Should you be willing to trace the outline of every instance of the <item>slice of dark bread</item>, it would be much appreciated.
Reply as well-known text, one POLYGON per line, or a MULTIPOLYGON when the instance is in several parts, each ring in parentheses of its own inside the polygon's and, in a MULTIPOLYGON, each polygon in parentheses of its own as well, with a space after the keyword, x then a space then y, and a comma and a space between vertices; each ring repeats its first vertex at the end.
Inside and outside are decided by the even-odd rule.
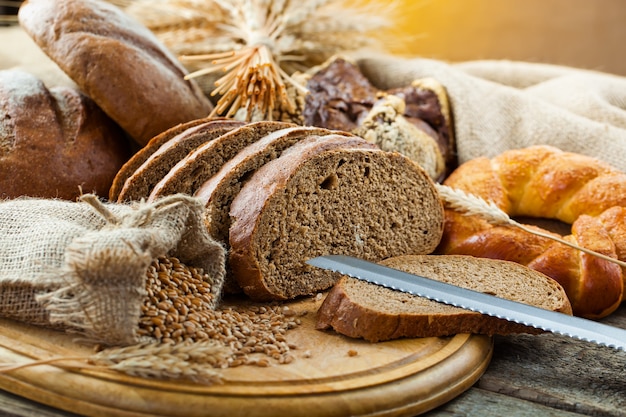
MULTIPOLYGON (((540 330, 502 319, 485 315, 379 286, 345 276, 331 289, 318 312, 316 327, 320 329, 333 329, 337 332, 353 338, 361 338, 374 342, 411 337, 437 337, 464 333, 487 334, 540 333, 540 330)), ((379 263, 385 266, 504 298, 571 315, 572 311, 570 303, 563 289, 557 282, 543 274, 513 262, 459 255, 410 255, 389 258, 379 263)))
POLYGON ((374 149, 336 149, 316 152, 314 143, 308 147, 299 144, 292 147, 281 156, 258 169, 231 203, 231 216, 229 265, 236 280, 247 295, 256 300, 284 300, 315 293, 333 286, 339 275, 308 266, 304 261, 322 254, 340 254, 351 255, 374 261, 390 257, 414 253, 431 253, 441 239, 443 228, 443 207, 433 182, 423 169, 403 155, 374 149))
POLYGON ((117 198, 118 202, 138 200, 148 197, 153 188, 170 170, 177 163, 190 152, 202 144, 212 140, 238 127, 243 126, 245 122, 230 120, 212 120, 187 129, 165 142, 142 163, 131 176, 127 178, 117 198))
POLYGON ((239 192, 245 181, 254 171, 270 161, 280 156, 283 151, 298 142, 310 136, 318 136, 332 134, 332 131, 323 128, 295 126, 276 131, 269 134, 246 147, 224 164, 220 170, 196 190, 195 195, 206 203, 207 228, 213 238, 224 243, 228 243, 228 232, 230 225, 229 211, 231 202, 239 192))
POLYGON ((224 134, 213 140, 203 143, 178 162, 153 188, 148 199, 150 201, 162 196, 178 193, 193 195, 198 187, 215 175, 223 165, 246 146, 275 131, 296 126, 295 124, 272 121, 261 121, 244 125, 224 134))
POLYGON ((179 124, 159 134, 153 138, 142 148, 137 151, 119 170, 114 180, 109 192, 109 201, 117 201, 120 192, 126 180, 163 144, 179 134, 190 128, 209 121, 213 119, 207 118, 202 119, 197 119, 184 123, 179 124))

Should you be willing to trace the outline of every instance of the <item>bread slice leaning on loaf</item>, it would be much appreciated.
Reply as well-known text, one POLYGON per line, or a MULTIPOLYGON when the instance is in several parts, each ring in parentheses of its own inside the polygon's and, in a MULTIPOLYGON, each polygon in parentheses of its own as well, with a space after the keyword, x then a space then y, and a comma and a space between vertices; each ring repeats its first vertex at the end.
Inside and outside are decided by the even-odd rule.
MULTIPOLYGON (((386 288, 344 275, 328 294, 318 312, 316 329, 333 329, 339 333, 352 338, 362 338, 372 342, 376 342, 401 338, 447 336, 462 333, 489 334, 541 333, 541 330, 408 294, 386 288)), ((543 274, 513 262, 459 255, 409 255, 390 258, 379 263, 385 266, 466 288, 546 309, 571 315, 572 311, 570 303, 563 289, 557 282, 543 274)))
POLYGON ((230 248, 229 265, 236 280, 247 295, 256 300, 282 300, 315 293, 331 287, 340 275, 308 266, 305 261, 321 254, 341 254, 352 255, 375 261, 389 257, 415 253, 431 253, 442 237, 443 215, 442 203, 432 181, 423 169, 403 155, 375 149, 352 149, 342 148, 319 151, 325 142, 300 142, 289 148, 278 158, 266 164, 254 173, 232 202, 230 214, 233 221, 229 231, 230 248))
POLYGON ((134 201, 148 197, 156 184, 182 159, 190 152, 202 144, 215 139, 228 132, 245 124, 245 122, 231 120, 219 119, 209 121, 190 127, 164 143, 145 160, 126 180, 117 197, 117 202, 134 201))
POLYGON ((261 121, 248 123, 232 130, 214 139, 201 144, 178 161, 170 170, 153 188, 147 201, 153 201, 160 197, 177 193, 193 195, 198 188, 216 174, 226 162, 235 156, 248 145, 273 132, 295 126, 294 124, 275 121, 261 121))

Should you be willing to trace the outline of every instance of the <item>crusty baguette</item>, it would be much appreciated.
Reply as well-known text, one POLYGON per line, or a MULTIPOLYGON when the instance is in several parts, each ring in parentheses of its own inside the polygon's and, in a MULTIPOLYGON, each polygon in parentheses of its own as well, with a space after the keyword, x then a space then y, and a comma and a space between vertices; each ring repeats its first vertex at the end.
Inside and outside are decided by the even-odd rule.
MULTIPOLYGON (((342 277, 329 293, 318 311, 316 328, 321 329, 333 329, 337 332, 353 338, 361 338, 374 342, 410 337, 435 337, 466 333, 486 334, 539 333, 540 330, 505 320, 462 309, 368 283, 354 278, 342 277)), ((545 275, 513 262, 458 255, 408 255, 386 259, 379 264, 459 286, 547 309, 572 315, 571 305, 562 287, 555 281, 545 275)))

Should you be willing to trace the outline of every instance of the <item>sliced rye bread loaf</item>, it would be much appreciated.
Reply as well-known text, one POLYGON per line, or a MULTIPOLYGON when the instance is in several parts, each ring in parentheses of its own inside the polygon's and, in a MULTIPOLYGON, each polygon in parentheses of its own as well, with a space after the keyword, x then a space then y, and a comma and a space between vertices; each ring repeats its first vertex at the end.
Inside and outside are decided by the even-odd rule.
POLYGON ((216 174, 223 165, 246 146, 275 131, 296 126, 296 124, 272 121, 261 121, 247 124, 232 130, 215 139, 202 144, 178 162, 153 188, 147 201, 151 201, 162 196, 178 193, 193 195, 196 189, 216 174))
MULTIPOLYGON (((260 139, 246 147, 223 165, 221 169, 196 190, 194 195, 205 202, 206 208, 207 227, 210 235, 215 239, 227 244, 230 224, 229 210, 231 202, 239 192, 248 177, 266 163, 279 157, 284 150, 304 139, 311 136, 321 136, 333 134, 333 131, 324 128, 295 126, 273 132, 260 139)), ((346 133, 345 135, 354 136, 346 133)))
POLYGON ((340 254, 351 255, 374 261, 394 256, 417 253, 431 253, 440 241, 443 230, 443 207, 433 182, 423 169, 403 155, 376 149, 338 149, 315 152, 315 145, 298 144, 261 168, 248 180, 232 203, 230 212, 231 216, 229 266, 235 279, 247 295, 256 300, 283 300, 316 293, 334 285, 340 275, 308 266, 304 261, 322 254, 340 254))
POLYGON ((117 198, 118 202, 138 200, 148 197, 154 186, 169 172, 171 168, 189 153, 203 143, 210 141, 238 127, 243 126, 245 122, 230 120, 212 120, 187 129, 167 141, 148 157, 141 165, 125 182, 117 198))
POLYGON ((190 128, 215 119, 205 118, 182 123, 170 128, 151 139, 147 144, 136 152, 119 170, 109 191, 109 201, 117 201, 120 192, 126 180, 163 144, 179 134, 190 128))
MULTIPOLYGON (((396 291, 343 275, 338 283, 331 289, 318 312, 316 329, 332 329, 346 336, 376 342, 400 338, 448 336, 461 333, 496 334, 504 335, 518 333, 538 334, 543 331, 531 327, 429 300, 425 298, 396 291)), ((477 291, 571 315, 572 311, 570 303, 563 289, 557 282, 543 274, 513 262, 459 255, 409 255, 386 259, 379 264, 477 291)))

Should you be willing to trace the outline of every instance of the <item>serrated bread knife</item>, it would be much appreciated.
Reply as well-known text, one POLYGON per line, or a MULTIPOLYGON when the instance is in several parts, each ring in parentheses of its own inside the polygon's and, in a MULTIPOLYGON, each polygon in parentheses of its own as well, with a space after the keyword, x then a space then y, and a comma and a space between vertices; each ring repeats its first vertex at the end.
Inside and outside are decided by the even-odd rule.
POLYGON ((620 350, 626 350, 626 330, 589 320, 551 311, 467 289, 405 272, 353 257, 341 255, 327 255, 314 258, 307 261, 309 265, 336 272, 395 290, 427 298, 436 301, 540 329, 546 331, 605 346, 620 350))

